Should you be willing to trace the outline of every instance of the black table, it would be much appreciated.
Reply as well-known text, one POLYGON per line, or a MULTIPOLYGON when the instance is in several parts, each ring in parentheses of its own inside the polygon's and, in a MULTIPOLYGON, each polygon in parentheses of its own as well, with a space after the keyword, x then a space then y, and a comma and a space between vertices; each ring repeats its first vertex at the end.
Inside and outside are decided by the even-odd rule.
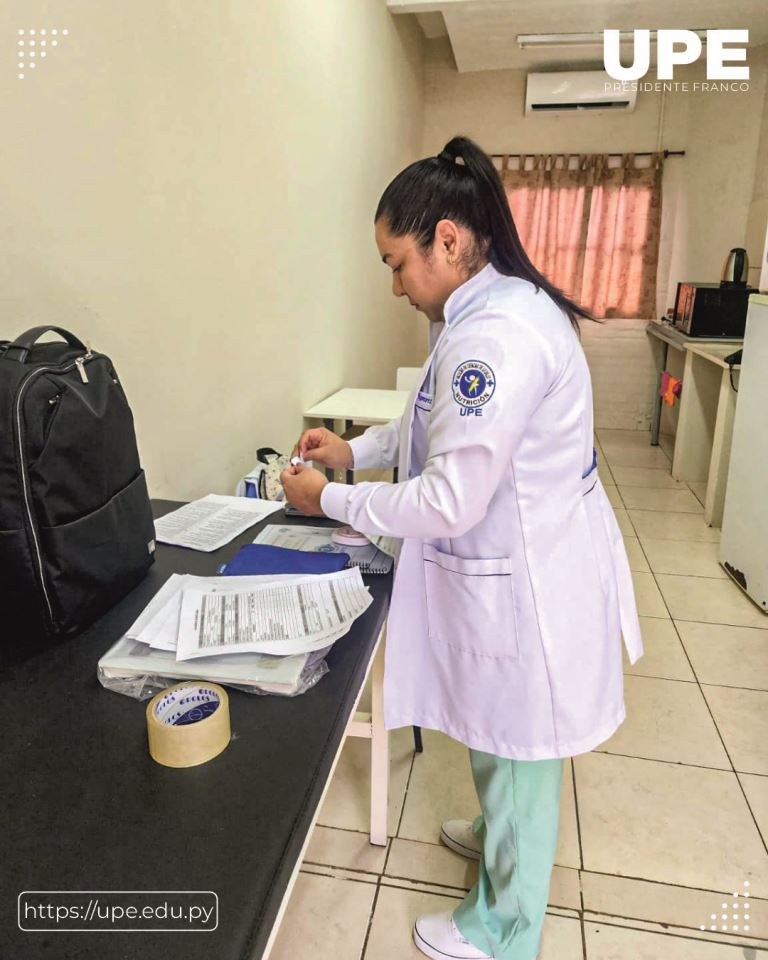
MULTIPOLYGON (((96 624, 73 640, 5 669, 2 680, 4 847, 0 860, 3 892, 0 919, 1 960, 144 960, 156 956, 168 960, 254 960, 261 958, 311 825, 368 669, 387 612, 392 575, 366 577, 374 602, 326 657, 330 672, 314 687, 299 697, 259 696, 228 688, 233 739, 222 754, 202 766, 185 769, 164 768, 149 757, 146 740, 145 704, 102 688, 96 677, 96 662, 127 628, 166 579, 174 572, 211 575, 245 543, 250 542, 264 522, 331 522, 287 519, 279 512, 215 553, 206 554, 159 544, 155 562, 145 580, 96 624), (24 890, 210 890, 219 895, 219 928, 206 932, 23 932, 17 928, 17 896, 24 890)), ((156 517, 179 505, 168 501, 154 501, 156 517)))

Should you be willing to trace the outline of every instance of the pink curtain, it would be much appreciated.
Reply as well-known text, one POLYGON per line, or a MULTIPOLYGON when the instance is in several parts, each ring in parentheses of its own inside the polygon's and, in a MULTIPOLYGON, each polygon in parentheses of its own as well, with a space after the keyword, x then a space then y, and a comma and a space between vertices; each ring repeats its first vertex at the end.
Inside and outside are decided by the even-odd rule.
POLYGON ((574 156, 550 154, 521 155, 518 169, 511 168, 509 156, 503 157, 501 175, 521 241, 531 261, 550 281, 599 318, 656 316, 656 275, 659 243, 662 193, 663 152, 652 153, 649 167, 636 167, 632 153, 622 155, 618 167, 609 167, 607 154, 587 154, 574 156))

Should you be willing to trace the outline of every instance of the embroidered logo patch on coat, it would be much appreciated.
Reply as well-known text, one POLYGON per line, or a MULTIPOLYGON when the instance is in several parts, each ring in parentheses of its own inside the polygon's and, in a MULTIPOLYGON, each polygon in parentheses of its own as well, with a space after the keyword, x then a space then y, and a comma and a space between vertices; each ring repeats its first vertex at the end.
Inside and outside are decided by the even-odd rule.
POLYGON ((458 366, 453 377, 453 396, 456 402, 465 408, 476 408, 482 406, 490 400, 495 390, 496 381, 495 376, 490 366, 483 362, 475 360, 468 360, 458 366))

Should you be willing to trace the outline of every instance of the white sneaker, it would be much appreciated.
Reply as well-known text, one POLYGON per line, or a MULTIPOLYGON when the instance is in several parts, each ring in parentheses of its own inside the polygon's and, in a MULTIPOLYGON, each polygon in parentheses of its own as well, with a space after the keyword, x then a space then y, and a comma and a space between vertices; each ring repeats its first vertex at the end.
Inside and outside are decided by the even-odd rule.
POLYGON ((492 960, 492 956, 478 949, 460 933, 453 920, 452 911, 441 913, 423 915, 417 919, 413 929, 413 939, 419 950, 433 960, 492 960))
POLYGON ((481 857, 481 850, 472 829, 472 823, 467 820, 454 819, 445 821, 441 826, 440 839, 446 846, 465 857, 479 861, 481 857))

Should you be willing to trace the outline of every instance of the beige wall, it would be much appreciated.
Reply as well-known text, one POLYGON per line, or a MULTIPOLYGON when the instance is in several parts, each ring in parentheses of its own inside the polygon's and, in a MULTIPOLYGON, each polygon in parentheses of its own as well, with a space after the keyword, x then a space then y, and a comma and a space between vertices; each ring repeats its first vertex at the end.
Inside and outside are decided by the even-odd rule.
POLYGON ((408 306, 394 300, 373 240, 372 214, 387 180, 419 154, 423 122, 421 35, 409 18, 391 18, 381 0, 282 0, 278 2, 182 0, 63 0, 55 5, 35 0, 7 0, 0 11, 0 33, 7 47, 20 28, 67 27, 70 35, 20 82, 6 64, 0 109, 4 143, 0 156, 0 337, 12 337, 34 323, 53 322, 69 327, 113 358, 133 406, 142 458, 154 496, 181 498, 232 490, 237 479, 253 464, 257 445, 288 449, 300 429, 302 409, 343 385, 390 386, 397 366, 417 362, 426 335, 408 306))
MULTIPOLYGON (((525 70, 486 71, 460 74, 456 70, 447 39, 430 41, 426 47, 424 153, 436 153, 448 138, 458 133, 468 134, 491 153, 590 152, 639 152, 659 149, 686 150, 685 158, 667 158, 664 175, 664 206, 659 260, 657 313, 673 305, 678 280, 717 281, 728 249, 746 243, 748 218, 757 176, 761 177, 763 198, 766 190, 765 161, 758 175, 757 158, 761 124, 765 115, 767 64, 764 46, 750 50, 751 84, 749 93, 640 92, 634 112, 627 114, 524 116, 525 70)), ((675 80, 705 80, 704 61, 676 73, 675 80)), ((768 132, 763 139, 763 152, 768 151, 768 132)), ((578 67, 600 69, 601 63, 578 67)))

